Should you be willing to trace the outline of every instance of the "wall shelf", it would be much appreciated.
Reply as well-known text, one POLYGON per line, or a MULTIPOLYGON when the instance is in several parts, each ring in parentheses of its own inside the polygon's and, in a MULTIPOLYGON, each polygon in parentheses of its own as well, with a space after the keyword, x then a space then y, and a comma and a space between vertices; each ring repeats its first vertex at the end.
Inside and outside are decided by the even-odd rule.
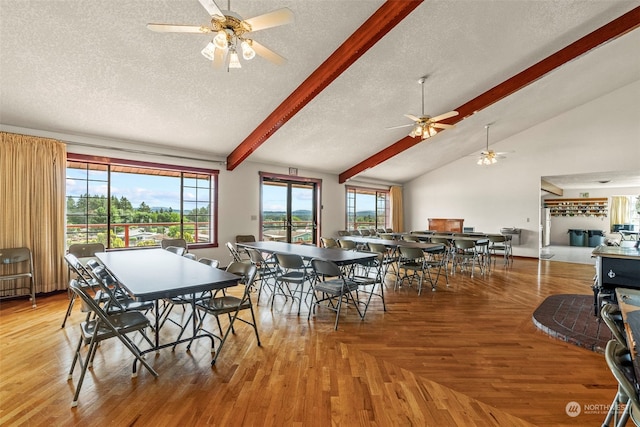
POLYGON ((567 198, 565 199, 545 199, 544 204, 546 208, 550 208, 550 212, 552 216, 559 216, 570 217, 574 216, 585 217, 608 217, 608 198, 567 198))

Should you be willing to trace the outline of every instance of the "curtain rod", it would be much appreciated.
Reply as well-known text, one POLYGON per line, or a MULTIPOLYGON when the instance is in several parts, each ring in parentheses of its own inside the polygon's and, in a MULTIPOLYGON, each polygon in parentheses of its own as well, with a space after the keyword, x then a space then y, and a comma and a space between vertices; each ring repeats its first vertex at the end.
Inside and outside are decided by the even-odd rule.
POLYGON ((196 158, 192 157, 148 151, 118 147, 107 147, 97 144, 84 143, 64 140, 63 142, 68 145, 102 149, 118 151, 139 154, 159 156, 185 160, 204 161, 209 162, 220 165, 226 165, 226 161, 216 160, 210 159, 196 158))

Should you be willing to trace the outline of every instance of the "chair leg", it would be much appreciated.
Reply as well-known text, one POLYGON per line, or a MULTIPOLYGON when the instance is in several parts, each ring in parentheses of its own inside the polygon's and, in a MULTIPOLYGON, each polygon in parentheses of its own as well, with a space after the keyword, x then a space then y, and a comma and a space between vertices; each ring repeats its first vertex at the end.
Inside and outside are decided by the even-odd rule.
POLYGON ((70 299, 69 304, 62 323, 61 328, 64 328, 67 320, 70 316, 73 308, 76 296, 76 294, 72 292, 70 296, 70 299))

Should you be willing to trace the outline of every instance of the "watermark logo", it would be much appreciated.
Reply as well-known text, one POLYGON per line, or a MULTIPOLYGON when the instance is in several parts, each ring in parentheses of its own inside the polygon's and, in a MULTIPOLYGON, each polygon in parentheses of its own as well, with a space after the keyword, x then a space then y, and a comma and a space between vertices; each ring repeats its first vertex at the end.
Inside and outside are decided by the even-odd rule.
POLYGON ((581 412, 581 405, 575 401, 571 401, 566 404, 565 409, 566 414, 570 417, 577 417, 581 412))

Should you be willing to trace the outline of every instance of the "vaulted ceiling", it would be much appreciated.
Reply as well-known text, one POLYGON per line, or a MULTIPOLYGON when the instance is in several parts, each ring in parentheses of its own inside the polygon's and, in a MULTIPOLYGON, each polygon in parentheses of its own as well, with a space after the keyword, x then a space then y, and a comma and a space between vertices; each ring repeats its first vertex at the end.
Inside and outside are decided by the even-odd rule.
MULTIPOLYGON (((286 6, 296 15, 293 24, 256 32, 253 38, 289 60, 280 67, 259 57, 242 62, 242 70, 216 70, 199 54, 211 35, 153 33, 145 27, 150 22, 207 25, 209 16, 197 0, 181 0, 88 2, 77 0, 38 1, 0 0, 0 125, 81 137, 97 137, 96 141, 130 141, 149 150, 172 147, 199 159, 226 160, 231 171, 246 160, 313 170, 339 175, 341 181, 352 178, 402 183, 457 159, 481 152, 486 142, 484 125, 491 122, 491 145, 567 110, 640 79, 640 62, 638 58, 640 11, 637 1, 503 1, 491 0, 423 1, 233 0, 230 8, 246 19, 286 6), (449 121, 457 126, 422 142, 406 136, 411 128, 385 129, 410 122, 403 114, 421 114, 421 89, 417 79, 425 75, 425 113, 434 116, 453 109, 461 109, 461 115, 449 121)), ((227 2, 218 0, 218 7, 227 10, 227 2)))

